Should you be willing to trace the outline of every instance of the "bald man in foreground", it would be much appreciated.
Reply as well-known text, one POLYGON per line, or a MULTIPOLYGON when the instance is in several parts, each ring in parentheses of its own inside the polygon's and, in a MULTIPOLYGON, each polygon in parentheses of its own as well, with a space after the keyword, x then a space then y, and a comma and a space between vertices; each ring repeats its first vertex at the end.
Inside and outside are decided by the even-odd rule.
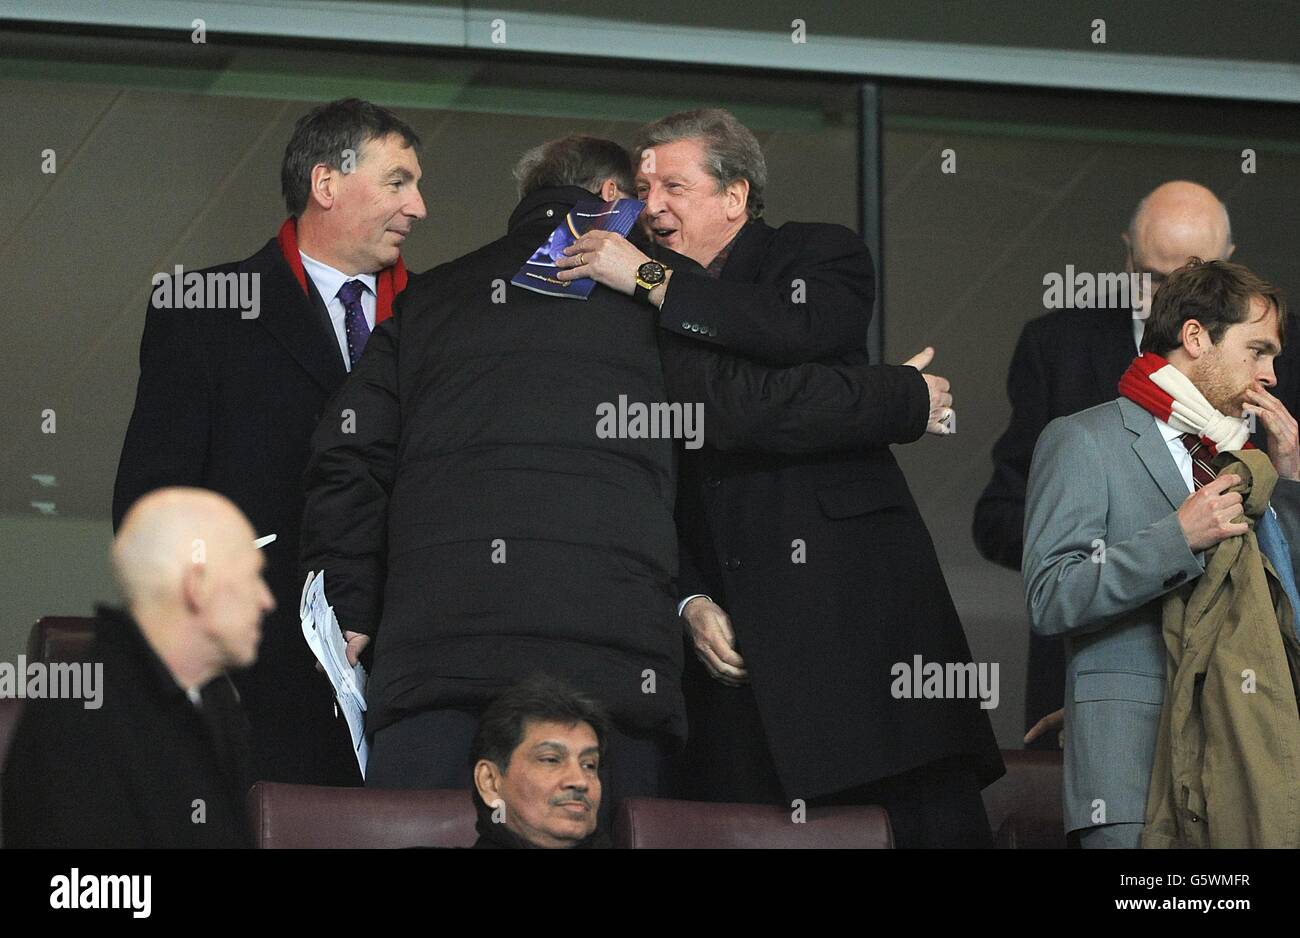
POLYGON ((96 607, 96 641, 87 659, 103 665, 101 706, 91 709, 81 699, 29 700, 7 764, 3 794, 3 846, 73 848, 102 847, 144 848, 251 847, 244 802, 248 786, 248 728, 226 670, 247 667, 256 660, 263 617, 275 604, 262 575, 263 557, 254 545, 255 533, 235 504, 215 493, 193 488, 167 488, 142 497, 126 515, 110 550, 113 569, 128 609, 96 607))
MULTIPOLYGON (((1050 421, 1115 399, 1119 378, 1138 353, 1152 299, 1143 295, 1140 309, 1125 307, 1055 310, 1025 324, 1007 375, 1012 408, 1011 424, 993 448, 994 475, 975 508, 973 535, 984 558, 1018 571, 1022 560, 1026 488, 1032 454, 1039 435, 1050 421)), ((1152 292, 1191 256, 1207 260, 1228 260, 1235 251, 1227 209, 1210 189, 1189 181, 1173 181, 1162 184, 1140 201, 1121 240, 1125 251, 1124 272, 1149 275, 1152 292)), ((1065 662, 1063 643, 1057 638, 1030 637, 1025 710, 1026 729, 1064 704, 1065 662)), ((1296 369, 1287 356, 1275 359, 1277 385, 1272 392, 1294 414, 1300 401, 1296 369)), ((1038 748, 1057 748, 1056 733, 1043 733, 1038 741, 1038 748)), ((1267 445, 1262 425, 1251 439, 1262 449, 1267 445)))

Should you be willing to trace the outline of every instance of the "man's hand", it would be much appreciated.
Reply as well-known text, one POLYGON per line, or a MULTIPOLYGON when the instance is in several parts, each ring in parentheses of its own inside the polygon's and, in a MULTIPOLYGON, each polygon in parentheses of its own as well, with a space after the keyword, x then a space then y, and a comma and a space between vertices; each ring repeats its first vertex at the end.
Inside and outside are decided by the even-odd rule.
POLYGON ((1300 430, 1295 420, 1280 400, 1261 388, 1252 388, 1246 392, 1246 402, 1243 406, 1244 413, 1255 413, 1266 430, 1268 455, 1280 477, 1290 480, 1300 480, 1300 430))
POLYGON ((1240 482, 1240 477, 1235 474, 1229 473, 1217 477, 1187 498, 1177 512, 1179 522, 1190 549, 1195 553, 1205 550, 1230 537, 1244 534, 1250 529, 1246 522, 1235 523, 1231 520, 1243 514, 1242 499, 1240 493, 1226 492, 1230 487, 1240 482))
MULTIPOLYGON (((929 393, 930 409, 926 432, 938 435, 948 435, 956 432, 952 422, 955 415, 949 381, 941 376, 923 374, 929 393)), ((903 363, 923 372, 934 358, 935 350, 931 347, 927 347, 919 353, 903 363)))
MULTIPOLYGON (((349 665, 356 666, 360 656, 370 641, 370 636, 356 632, 344 630, 343 635, 346 643, 345 652, 349 665)), ((318 672, 324 673, 325 669, 321 662, 317 661, 314 666, 318 672)))
POLYGON ((355 666, 361 654, 370 642, 370 635, 344 630, 343 635, 346 642, 346 656, 349 664, 355 666))
POLYGON ((619 234, 602 230, 594 230, 583 235, 563 251, 566 256, 557 259, 557 280, 572 280, 588 277, 618 292, 629 295, 634 293, 637 269, 651 259, 619 234))
POLYGON ((729 617, 720 607, 705 597, 697 597, 688 602, 682 614, 688 625, 697 656, 713 678, 728 686, 737 687, 748 683, 748 676, 743 659, 735 649, 735 638, 729 617))
POLYGON ((1042 718, 1025 734, 1023 742, 1028 745, 1038 738, 1053 730, 1058 730, 1058 746, 1063 749, 1065 736, 1064 723, 1064 708, 1049 714, 1042 718))

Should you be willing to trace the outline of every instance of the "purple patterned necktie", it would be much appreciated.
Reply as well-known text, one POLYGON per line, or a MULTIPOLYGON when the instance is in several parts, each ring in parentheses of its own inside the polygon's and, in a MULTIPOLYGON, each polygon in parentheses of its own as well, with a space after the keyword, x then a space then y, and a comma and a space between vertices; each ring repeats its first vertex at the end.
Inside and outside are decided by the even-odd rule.
POLYGON ((361 302, 361 296, 367 287, 359 280, 349 280, 342 285, 337 294, 345 309, 345 330, 350 366, 354 367, 361 356, 371 332, 361 302))

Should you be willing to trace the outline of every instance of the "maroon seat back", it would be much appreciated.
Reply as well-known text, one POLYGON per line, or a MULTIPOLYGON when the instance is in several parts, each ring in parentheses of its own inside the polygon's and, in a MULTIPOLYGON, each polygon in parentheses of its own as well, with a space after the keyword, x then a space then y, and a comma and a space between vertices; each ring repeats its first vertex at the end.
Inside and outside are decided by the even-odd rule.
POLYGON ((1064 831, 1062 796, 1063 772, 1063 753, 1059 750, 1003 750, 1002 754, 1007 770, 1006 775, 985 789, 983 797, 997 848, 1063 849, 1067 846, 1064 831))
MULTIPOLYGON (((23 707, 24 701, 16 698, 0 698, 0 794, 3 789, 4 775, 9 749, 13 739, 23 707)), ((3 831, 3 817, 0 815, 0 836, 3 831)))
POLYGON ((624 799, 615 818, 614 846, 626 848, 893 848, 893 834, 885 810, 878 806, 839 806, 808 809, 803 823, 793 822, 791 809, 756 805, 710 803, 644 798, 624 799))
POLYGON ((89 617, 44 616, 37 621, 29 633, 26 655, 29 661, 52 662, 75 662, 84 660, 94 637, 94 619, 89 617))
MULTIPOLYGON (((25 654, 28 662, 77 662, 85 659, 94 638, 94 618, 87 617, 45 616, 36 621, 29 633, 25 654)), ((10 744, 20 716, 23 700, 0 699, 0 786, 3 786, 3 777, 10 744)), ((0 817, 0 831, 3 831, 3 819, 0 817)))
POLYGON ((254 827, 255 844, 262 848, 361 848, 470 847, 475 841, 475 810, 468 790, 413 790, 330 787, 258 782, 249 792, 249 811, 254 827))

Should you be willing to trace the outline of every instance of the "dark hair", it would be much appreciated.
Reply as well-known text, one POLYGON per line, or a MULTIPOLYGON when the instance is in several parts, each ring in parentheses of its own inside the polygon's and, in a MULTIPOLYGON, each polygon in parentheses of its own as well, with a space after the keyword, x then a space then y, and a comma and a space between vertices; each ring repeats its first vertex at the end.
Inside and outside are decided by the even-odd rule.
POLYGON ((644 150, 685 139, 700 139, 704 150, 704 169, 716 182, 719 190, 741 179, 748 180, 747 214, 750 219, 761 218, 764 210, 764 192, 767 180, 767 169, 764 154, 754 134, 726 109, 709 108, 679 112, 650 123, 640 129, 631 151, 634 161, 640 162, 644 150))
POLYGON ((345 150, 351 150, 359 162, 364 143, 396 134, 402 138, 405 146, 419 148, 420 139, 410 126, 386 109, 360 99, 349 98, 334 101, 319 106, 300 118, 286 147, 281 168, 282 195, 290 215, 299 217, 307 206, 310 192, 312 169, 320 163, 336 169, 342 169, 345 150))
POLYGON ((595 193, 606 179, 614 178, 621 191, 630 195, 634 190, 634 175, 630 156, 619 144, 605 139, 581 135, 572 135, 543 143, 522 154, 513 172, 520 199, 541 188, 568 186, 579 186, 595 193))
POLYGON ((1165 355, 1182 344, 1181 331, 1185 322, 1194 319, 1206 328, 1213 344, 1218 344, 1229 327, 1248 320, 1252 298, 1260 297, 1277 312, 1279 339, 1285 342, 1286 304, 1282 290, 1263 280, 1244 266, 1226 261, 1204 261, 1192 256, 1187 264, 1170 274, 1155 293, 1140 350, 1165 355))
POLYGON ((609 729, 609 720, 603 708, 595 701, 556 678, 539 674, 520 682, 496 698, 482 714, 471 748, 471 767, 481 759, 493 762, 503 772, 507 772, 513 752, 523 742, 528 721, 553 722, 568 726, 581 722, 588 723, 595 733, 600 751, 603 756, 609 729))

